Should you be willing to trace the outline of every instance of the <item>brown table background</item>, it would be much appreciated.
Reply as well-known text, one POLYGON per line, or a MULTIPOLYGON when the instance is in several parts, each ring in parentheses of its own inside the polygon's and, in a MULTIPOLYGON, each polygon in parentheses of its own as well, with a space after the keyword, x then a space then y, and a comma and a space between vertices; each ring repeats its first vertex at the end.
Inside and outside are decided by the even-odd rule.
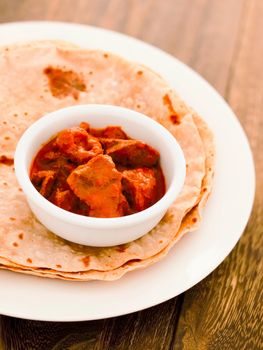
POLYGON ((164 49, 195 69, 209 81, 225 98, 237 114, 248 135, 255 157, 257 172, 257 193, 253 212, 246 230, 238 244, 227 259, 207 278, 185 293, 156 307, 129 315, 111 319, 91 322, 67 323, 36 322, 0 316, 0 349, 70 349, 74 350, 87 349, 179 349, 193 350, 200 349, 263 349, 263 224, 262 220, 263 202, 263 115, 263 0, 64 0, 0 0, 0 22, 31 20, 57 20, 82 23, 104 27, 131 35, 164 49))

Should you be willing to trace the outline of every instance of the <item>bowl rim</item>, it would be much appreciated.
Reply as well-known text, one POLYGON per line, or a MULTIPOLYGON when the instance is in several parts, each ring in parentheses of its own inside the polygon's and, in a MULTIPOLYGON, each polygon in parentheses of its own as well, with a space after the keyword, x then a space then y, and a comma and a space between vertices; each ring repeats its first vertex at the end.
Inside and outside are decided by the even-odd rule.
POLYGON ((120 228, 135 223, 137 224, 153 217, 166 210, 174 202, 182 188, 185 180, 186 172, 186 166, 184 154, 179 144, 175 138, 166 128, 156 121, 149 117, 139 112, 123 107, 106 104, 82 104, 67 107, 50 112, 40 118, 28 127, 19 140, 15 151, 14 162, 15 173, 18 181, 25 195, 33 202, 50 215, 67 223, 92 228, 120 228), (65 118, 69 118, 70 112, 77 112, 79 110, 80 114, 86 113, 93 114, 102 114, 100 115, 113 114, 116 116, 120 116, 124 119, 140 124, 144 127, 157 131, 161 141, 165 142, 167 146, 173 149, 172 155, 180 164, 179 172, 175 167, 175 161, 174 163, 173 176, 170 185, 163 197, 150 207, 140 212, 125 216, 113 218, 99 218, 80 215, 65 210, 55 205, 42 196, 35 188, 30 180, 26 163, 26 157, 31 144, 40 132, 44 129, 50 128, 50 136, 55 135, 52 132, 52 125, 54 125, 54 115, 57 114, 56 124, 65 118))

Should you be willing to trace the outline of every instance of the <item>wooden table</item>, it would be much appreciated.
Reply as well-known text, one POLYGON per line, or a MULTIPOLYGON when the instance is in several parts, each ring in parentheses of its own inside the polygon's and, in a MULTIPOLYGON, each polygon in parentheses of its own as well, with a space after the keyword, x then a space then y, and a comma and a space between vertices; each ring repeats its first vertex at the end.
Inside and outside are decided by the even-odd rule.
POLYGON ((144 311, 117 318, 92 322, 72 323, 54 323, 29 321, 1 316, 0 349, 75 349, 184 349, 189 350, 194 349, 263 349, 263 225, 262 220, 263 200, 263 122, 263 0, 89 0, 0 0, 0 22, 28 20, 59 20, 89 24, 103 27, 126 33, 153 44, 171 53, 203 75, 227 100, 238 116, 248 135, 255 157, 257 172, 257 193, 253 212, 245 233, 231 254, 211 275, 187 292, 167 302, 144 311))

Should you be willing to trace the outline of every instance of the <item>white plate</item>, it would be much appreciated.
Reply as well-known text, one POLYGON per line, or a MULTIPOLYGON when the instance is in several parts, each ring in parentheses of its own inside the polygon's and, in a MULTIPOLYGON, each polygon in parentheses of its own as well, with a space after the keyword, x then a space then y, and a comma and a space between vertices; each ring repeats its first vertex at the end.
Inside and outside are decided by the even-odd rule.
POLYGON ((23 318, 56 321, 70 321, 91 320, 121 315, 144 309, 165 301, 183 292, 200 281, 216 268, 231 251, 242 234, 250 214, 254 198, 255 180, 253 160, 247 139, 236 117, 225 102, 212 87, 197 74, 175 58, 154 47, 129 37, 109 31, 80 25, 50 22, 26 22, 0 25, 0 44, 8 44, 18 41, 38 39, 64 39, 88 48, 97 48, 111 51, 149 66, 166 78, 182 97, 200 113, 214 132, 217 152, 216 169, 213 192, 204 213, 204 222, 199 230, 184 237, 174 248, 164 260, 146 269, 129 273, 117 282, 70 282, 40 278, 4 271, 0 271, 0 313, 23 318))

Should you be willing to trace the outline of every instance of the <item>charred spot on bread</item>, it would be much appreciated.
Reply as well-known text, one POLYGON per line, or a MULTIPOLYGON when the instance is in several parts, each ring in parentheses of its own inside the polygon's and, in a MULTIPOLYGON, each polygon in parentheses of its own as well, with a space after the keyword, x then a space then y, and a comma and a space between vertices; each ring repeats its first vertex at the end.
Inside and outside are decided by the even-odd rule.
POLYGON ((72 96, 77 101, 80 93, 86 91, 86 85, 82 76, 78 73, 71 70, 67 70, 59 68, 49 66, 44 69, 44 74, 48 77, 50 90, 53 96, 60 99, 64 98, 68 96, 72 96))

